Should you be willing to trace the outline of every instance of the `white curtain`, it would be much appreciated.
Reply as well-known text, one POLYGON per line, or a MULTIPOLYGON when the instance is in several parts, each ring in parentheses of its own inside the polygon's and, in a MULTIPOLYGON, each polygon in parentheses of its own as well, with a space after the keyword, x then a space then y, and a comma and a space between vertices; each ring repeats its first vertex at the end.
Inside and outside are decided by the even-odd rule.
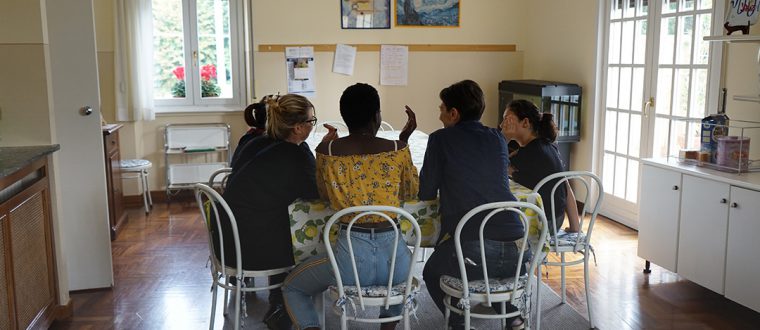
POLYGON ((115 82, 116 120, 122 121, 155 120, 153 97, 153 24, 151 0, 115 0, 115 82))

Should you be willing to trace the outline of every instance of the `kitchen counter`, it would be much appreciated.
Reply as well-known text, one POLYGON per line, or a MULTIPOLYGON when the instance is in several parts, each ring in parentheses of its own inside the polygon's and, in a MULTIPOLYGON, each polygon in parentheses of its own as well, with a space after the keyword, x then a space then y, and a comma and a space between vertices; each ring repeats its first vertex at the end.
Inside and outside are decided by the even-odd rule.
POLYGON ((60 145, 55 144, 53 145, 27 146, 15 147, 0 147, 0 178, 4 178, 16 172, 22 168, 47 155, 60 149, 60 145))

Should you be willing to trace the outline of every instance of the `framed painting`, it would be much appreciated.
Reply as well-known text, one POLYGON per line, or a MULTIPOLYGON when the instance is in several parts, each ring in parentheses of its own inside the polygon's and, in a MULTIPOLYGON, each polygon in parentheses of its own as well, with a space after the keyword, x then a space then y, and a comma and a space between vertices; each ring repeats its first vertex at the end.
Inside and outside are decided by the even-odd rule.
POLYGON ((395 9, 395 25, 398 27, 459 27, 460 21, 460 0, 396 0, 395 9))
POLYGON ((341 27, 344 29, 390 29, 390 0, 339 0, 341 5, 341 27))

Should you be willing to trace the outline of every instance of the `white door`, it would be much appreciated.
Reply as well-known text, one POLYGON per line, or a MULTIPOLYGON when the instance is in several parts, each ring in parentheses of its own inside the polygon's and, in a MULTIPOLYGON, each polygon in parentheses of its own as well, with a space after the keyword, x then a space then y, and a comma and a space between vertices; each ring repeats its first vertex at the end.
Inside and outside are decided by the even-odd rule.
POLYGON ((760 288, 757 284, 757 280, 760 276, 760 240, 757 236, 760 231, 760 202, 760 192, 731 186, 731 194, 729 214, 727 251, 726 255, 725 290, 726 297, 760 313, 760 288))
POLYGON ((641 193, 641 201, 638 243, 638 256, 673 272, 677 272, 677 255, 679 224, 679 217, 681 198, 681 173, 643 164, 641 176, 642 180, 641 193))
POLYGON ((699 121, 707 112, 710 87, 708 72, 710 65, 710 43, 703 40, 703 36, 712 34, 713 0, 607 0, 606 17, 606 37, 604 63, 603 123, 604 135, 599 157, 605 194, 602 214, 633 228, 638 228, 639 174, 640 159, 647 157, 664 157, 677 155, 680 148, 698 146, 699 121))
POLYGON ((52 105, 54 113, 55 141, 61 145, 56 164, 60 211, 59 216, 60 229, 67 267, 70 290, 110 287, 113 282, 110 237, 108 222, 107 195, 102 132, 100 126, 100 103, 92 0, 47 0, 46 4, 49 51, 49 69, 52 86, 52 105), (92 113, 88 115, 81 110, 86 106, 92 107, 92 113))

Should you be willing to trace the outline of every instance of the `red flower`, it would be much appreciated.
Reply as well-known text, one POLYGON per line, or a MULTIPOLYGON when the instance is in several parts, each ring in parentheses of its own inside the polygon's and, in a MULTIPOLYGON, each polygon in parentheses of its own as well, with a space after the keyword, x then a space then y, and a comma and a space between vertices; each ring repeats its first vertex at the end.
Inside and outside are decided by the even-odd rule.
POLYGON ((217 74, 215 65, 209 64, 205 65, 201 68, 201 72, 200 72, 202 79, 207 81, 213 79, 211 78, 216 78, 217 74))
POLYGON ((172 71, 175 76, 180 80, 184 80, 185 74, 184 69, 185 68, 181 66, 176 68, 172 71))

